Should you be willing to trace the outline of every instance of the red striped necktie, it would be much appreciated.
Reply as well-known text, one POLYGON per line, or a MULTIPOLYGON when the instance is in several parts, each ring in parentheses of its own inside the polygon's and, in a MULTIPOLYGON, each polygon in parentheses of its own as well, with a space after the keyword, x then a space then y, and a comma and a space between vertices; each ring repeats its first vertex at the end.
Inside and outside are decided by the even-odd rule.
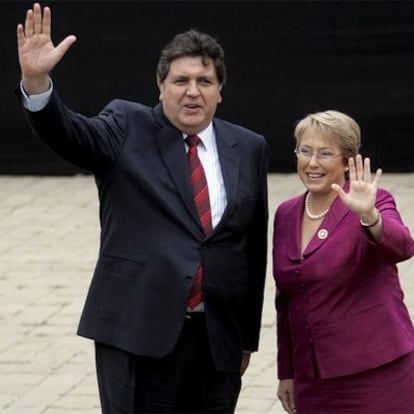
MULTIPOLYGON (((195 203, 204 232, 207 236, 212 230, 212 226, 211 211, 207 181, 203 167, 198 156, 197 146, 201 139, 195 135, 186 137, 186 141, 189 147, 188 154, 187 153, 190 175, 190 179, 193 190, 193 194, 195 203)), ((197 270, 190 293, 188 304, 188 308, 192 309, 198 306, 202 301, 202 279, 203 273, 201 263, 197 270)))

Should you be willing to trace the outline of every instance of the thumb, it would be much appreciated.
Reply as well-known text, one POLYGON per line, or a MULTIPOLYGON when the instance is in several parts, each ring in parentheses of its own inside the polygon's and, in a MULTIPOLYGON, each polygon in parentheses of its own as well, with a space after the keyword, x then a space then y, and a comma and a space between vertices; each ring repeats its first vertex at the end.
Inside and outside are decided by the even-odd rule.
POLYGON ((335 191, 336 191, 339 196, 339 197, 343 198, 346 194, 341 186, 335 183, 333 183, 332 185, 331 183, 331 188, 335 191))
POLYGON ((65 55, 70 47, 76 42, 77 38, 73 35, 69 35, 56 46, 55 52, 58 59, 60 61, 64 55, 65 55))

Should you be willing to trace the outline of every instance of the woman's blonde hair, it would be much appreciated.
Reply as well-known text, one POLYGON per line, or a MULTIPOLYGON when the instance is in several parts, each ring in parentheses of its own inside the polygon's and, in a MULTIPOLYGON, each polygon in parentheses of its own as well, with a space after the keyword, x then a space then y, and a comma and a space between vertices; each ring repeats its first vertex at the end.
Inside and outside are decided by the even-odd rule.
POLYGON ((349 158, 354 157, 358 154, 361 144, 361 132, 358 123, 352 118, 344 113, 334 110, 327 110, 327 111, 308 114, 308 115, 297 123, 294 131, 294 135, 296 140, 296 145, 299 146, 305 132, 311 130, 325 137, 332 138, 336 141, 341 149, 344 163, 347 164, 349 158))

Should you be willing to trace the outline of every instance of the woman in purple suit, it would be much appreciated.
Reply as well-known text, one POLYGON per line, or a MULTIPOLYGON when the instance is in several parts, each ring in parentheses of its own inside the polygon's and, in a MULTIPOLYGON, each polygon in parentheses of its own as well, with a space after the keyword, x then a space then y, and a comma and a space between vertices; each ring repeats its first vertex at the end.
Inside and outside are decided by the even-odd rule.
POLYGON ((308 115, 297 124, 295 131, 298 175, 306 187, 305 193, 282 203, 275 213, 273 246, 274 274, 277 289, 276 300, 277 315, 279 398, 288 413, 308 414, 312 413, 401 414, 414 413, 414 329, 404 302, 397 269, 397 263, 409 259, 414 253, 414 241, 408 229, 404 226, 392 195, 378 186, 381 170, 371 177, 370 159, 359 156, 360 140, 360 128, 354 120, 345 114, 335 111, 327 111, 308 115))

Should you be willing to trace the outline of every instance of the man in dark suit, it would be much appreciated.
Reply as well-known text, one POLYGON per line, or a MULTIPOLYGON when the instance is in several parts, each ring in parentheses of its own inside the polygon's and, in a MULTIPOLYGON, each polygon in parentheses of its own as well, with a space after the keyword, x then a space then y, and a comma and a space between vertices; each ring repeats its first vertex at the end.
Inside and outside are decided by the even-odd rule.
POLYGON ((170 412, 234 412, 241 384, 241 377, 258 345, 266 265, 267 223, 267 146, 263 137, 246 129, 214 117, 226 76, 223 51, 220 45, 208 35, 193 30, 177 35, 162 51, 157 70, 160 104, 152 108, 136 103, 119 100, 111 101, 95 118, 88 118, 67 109, 54 90, 49 74, 77 38, 69 36, 55 47, 50 38, 51 17, 49 8, 36 4, 27 13, 24 27, 18 24, 17 34, 22 80, 19 93, 35 133, 59 155, 94 174, 100 201, 101 244, 97 263, 77 333, 95 341, 97 376, 103 413, 170 412))

